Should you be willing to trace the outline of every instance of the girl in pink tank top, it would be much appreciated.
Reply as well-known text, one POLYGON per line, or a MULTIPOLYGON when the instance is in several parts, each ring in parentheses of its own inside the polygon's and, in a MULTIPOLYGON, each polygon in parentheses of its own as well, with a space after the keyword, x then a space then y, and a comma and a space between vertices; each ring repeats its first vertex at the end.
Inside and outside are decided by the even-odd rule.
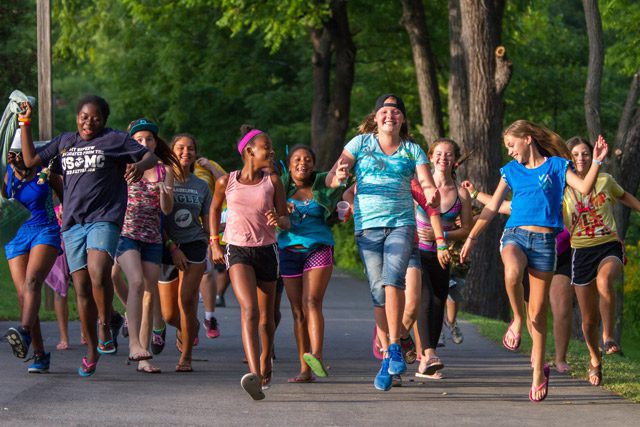
POLYGON ((241 307, 242 338, 250 372, 242 377, 241 386, 255 401, 265 398, 263 391, 270 387, 272 367, 272 350, 275 328, 274 315, 276 283, 279 274, 275 227, 287 230, 290 226, 283 184, 278 176, 268 171, 272 164, 274 153, 271 140, 266 133, 243 125, 243 136, 238 143, 238 149, 244 164, 242 169, 223 176, 216 183, 216 188, 210 211, 211 247, 213 261, 218 264, 226 264, 234 291, 241 307), (227 220, 224 235, 227 244, 224 254, 219 242, 220 217, 225 199, 227 203, 227 220), (248 313, 260 311, 260 316, 249 316, 248 313), (261 345, 262 354, 258 353, 261 345))

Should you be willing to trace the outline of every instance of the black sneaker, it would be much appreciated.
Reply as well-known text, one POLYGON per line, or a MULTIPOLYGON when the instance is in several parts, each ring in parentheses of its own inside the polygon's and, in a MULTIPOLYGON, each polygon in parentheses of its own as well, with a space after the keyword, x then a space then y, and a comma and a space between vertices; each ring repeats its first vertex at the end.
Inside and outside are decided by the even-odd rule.
POLYGON ((216 297, 216 307, 226 307, 226 304, 224 296, 220 295, 219 295, 217 296, 216 297))
POLYGON ((31 342, 31 337, 30 333, 23 328, 19 326, 17 327, 12 327, 8 329, 5 335, 7 341, 11 346, 13 352, 16 357, 24 359, 27 356, 31 342))
POLYGON ((128 319, 126 314, 125 312, 123 325, 121 330, 121 334, 124 338, 128 338, 129 334, 128 325, 128 319))
POLYGON ((155 355, 160 354, 163 350, 165 346, 166 330, 166 325, 161 331, 155 330, 152 331, 152 337, 150 346, 151 352, 155 355))
POLYGON ((112 313, 110 324, 110 328, 111 330, 113 343, 116 350, 113 354, 117 353, 118 347, 118 343, 117 338, 120 332, 120 330, 124 323, 124 317, 114 310, 112 313))

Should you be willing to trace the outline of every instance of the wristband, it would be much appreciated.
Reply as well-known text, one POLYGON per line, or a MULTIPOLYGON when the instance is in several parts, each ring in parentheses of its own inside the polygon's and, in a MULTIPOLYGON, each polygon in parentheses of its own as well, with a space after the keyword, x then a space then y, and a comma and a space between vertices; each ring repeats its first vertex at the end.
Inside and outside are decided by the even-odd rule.
POLYGON ((215 240, 216 242, 220 240, 220 237, 217 235, 211 235, 209 239, 209 243, 212 244, 215 240))
POLYGON ((436 237, 436 241, 445 241, 445 238, 441 236, 437 236, 439 237, 436 237))
POLYGON ((27 118, 25 117, 23 118, 18 118, 18 121, 21 122, 25 122, 29 123, 31 122, 31 118, 27 118))
POLYGON ((168 248, 172 245, 176 244, 175 243, 173 240, 169 239, 165 241, 165 247, 168 248))
POLYGON ((592 163, 597 164, 595 165, 602 166, 603 164, 603 162, 598 160, 594 158, 592 161, 592 163))
POLYGON ((444 240, 447 241, 448 241, 448 232, 446 231, 443 232, 444 240))
POLYGON ((437 248, 438 251, 441 251, 448 250, 448 246, 444 245, 438 245, 437 248))
POLYGON ((26 127, 30 126, 30 122, 20 122, 19 125, 20 126, 26 127))
POLYGON ((479 191, 478 190, 474 190, 474 191, 470 193, 470 195, 472 199, 476 199, 479 193, 479 191))

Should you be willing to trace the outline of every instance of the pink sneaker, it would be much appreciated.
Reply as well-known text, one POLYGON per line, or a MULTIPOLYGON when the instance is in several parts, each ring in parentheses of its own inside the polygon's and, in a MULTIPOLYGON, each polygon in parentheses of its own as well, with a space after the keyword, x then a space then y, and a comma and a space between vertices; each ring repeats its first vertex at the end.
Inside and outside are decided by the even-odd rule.
POLYGON ((377 337, 377 326, 374 326, 373 333, 373 338, 372 351, 375 358, 379 360, 383 360, 384 356, 382 352, 382 350, 378 342, 377 337))
POLYGON ((206 334, 209 339, 213 339, 219 337, 220 335, 220 331, 218 325, 217 319, 214 317, 210 318, 212 319, 205 319, 204 323, 205 331, 206 329, 206 334))

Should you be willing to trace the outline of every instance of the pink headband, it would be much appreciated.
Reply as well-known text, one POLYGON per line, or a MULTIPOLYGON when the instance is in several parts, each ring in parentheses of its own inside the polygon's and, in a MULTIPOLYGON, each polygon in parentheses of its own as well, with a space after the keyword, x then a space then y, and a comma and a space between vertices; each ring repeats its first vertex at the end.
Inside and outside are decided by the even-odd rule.
POLYGON ((237 146, 239 152, 242 156, 243 151, 245 147, 249 142, 250 140, 259 134, 264 133, 263 131, 257 129, 253 129, 246 134, 245 135, 240 141, 237 146))

